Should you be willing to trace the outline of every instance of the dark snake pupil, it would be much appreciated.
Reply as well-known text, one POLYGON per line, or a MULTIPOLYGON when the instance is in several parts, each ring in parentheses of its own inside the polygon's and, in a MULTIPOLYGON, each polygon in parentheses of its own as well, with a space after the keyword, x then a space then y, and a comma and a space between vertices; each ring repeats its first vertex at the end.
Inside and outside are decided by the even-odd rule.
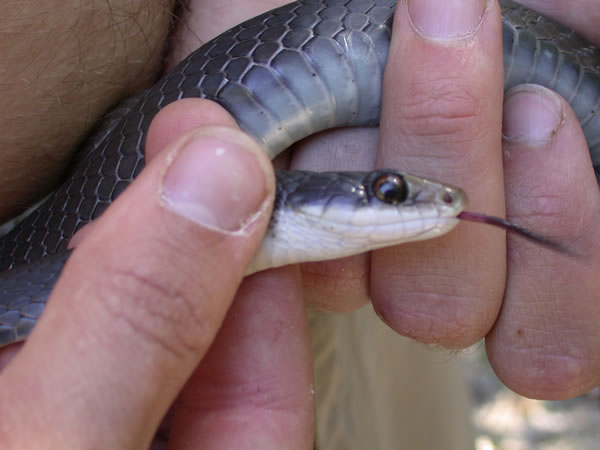
POLYGON ((376 197, 380 200, 388 204, 394 205, 399 204, 405 201, 408 194, 408 190, 405 181, 401 176, 394 174, 388 174, 378 177, 375 181, 373 187, 376 197))

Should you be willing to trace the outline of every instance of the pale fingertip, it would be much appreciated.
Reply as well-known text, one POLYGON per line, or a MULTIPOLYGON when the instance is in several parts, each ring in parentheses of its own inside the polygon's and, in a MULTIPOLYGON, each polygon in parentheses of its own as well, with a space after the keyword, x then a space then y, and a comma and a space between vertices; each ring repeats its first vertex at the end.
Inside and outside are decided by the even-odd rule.
POLYGON ((488 0, 446 0, 442 1, 436 0, 408 0, 408 12, 411 25, 416 32, 426 38, 444 42, 451 42, 467 38, 475 34, 481 23, 489 4, 488 0))
POLYGON ((200 225, 224 232, 233 232, 240 231, 266 209, 267 199, 273 189, 269 174, 271 169, 266 167, 259 154, 260 150, 257 145, 237 131, 214 127, 193 133, 180 147, 175 149, 167 159, 167 164, 160 188, 160 198, 162 203, 172 211, 200 225))
POLYGON ((503 139, 509 143, 540 146, 551 141, 565 123, 566 113, 560 97, 552 91, 542 86, 533 84, 523 84, 510 89, 506 94, 504 103, 503 124, 503 139))

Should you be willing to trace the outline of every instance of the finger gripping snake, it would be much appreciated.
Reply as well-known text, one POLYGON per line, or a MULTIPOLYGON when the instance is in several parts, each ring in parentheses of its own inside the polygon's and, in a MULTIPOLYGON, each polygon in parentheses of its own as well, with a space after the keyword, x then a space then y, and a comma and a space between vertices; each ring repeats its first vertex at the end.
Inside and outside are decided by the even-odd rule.
MULTIPOLYGON (((68 257, 67 242, 79 228, 99 216, 143 169, 145 137, 151 121, 164 105, 186 97, 201 97, 215 100, 234 116, 243 130, 255 138, 272 157, 306 136, 328 128, 348 126, 373 126, 379 123, 381 91, 396 2, 389 0, 300 0, 254 18, 222 34, 193 53, 151 88, 126 101, 104 119, 79 149, 65 182, 22 222, 0 240, 0 346, 24 339, 29 333, 42 312, 50 291, 68 257)), ((505 77, 505 89, 524 83, 537 83, 555 90, 570 102, 583 128, 596 172, 600 170, 600 52, 569 29, 514 2, 501 0, 505 77)), ((285 198, 300 203, 314 195, 314 176, 342 194, 359 192, 362 196, 351 207, 373 202, 368 186, 372 178, 396 176, 388 173, 314 175, 302 172, 278 176, 285 198)), ((305 208, 327 214, 329 205, 318 201, 305 208)))

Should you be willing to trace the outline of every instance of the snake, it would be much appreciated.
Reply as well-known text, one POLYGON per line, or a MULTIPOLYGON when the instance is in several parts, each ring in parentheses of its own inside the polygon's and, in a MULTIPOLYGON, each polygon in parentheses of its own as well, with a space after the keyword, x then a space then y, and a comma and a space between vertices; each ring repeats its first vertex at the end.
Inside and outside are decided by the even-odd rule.
MULTIPOLYGON (((63 183, 24 219, 0 239, 0 347, 26 339, 43 312, 48 297, 69 256, 68 241, 81 227, 98 217, 144 168, 145 137, 153 117, 165 106, 182 98, 197 97, 214 100, 231 113, 243 130, 255 139, 272 158, 304 137, 335 127, 376 126, 379 122, 382 86, 396 2, 391 0, 298 0, 246 21, 204 44, 148 89, 128 98, 103 118, 78 149, 63 183)), ((365 172, 330 172, 276 171, 277 185, 273 214, 261 247, 247 273, 294 262, 335 258, 400 243, 439 236, 455 226, 467 200, 461 189, 390 169, 365 172)), ((596 176, 600 180, 600 51, 569 28, 515 2, 501 0, 505 91, 524 82, 546 86, 564 97, 572 107, 585 134, 596 176)))

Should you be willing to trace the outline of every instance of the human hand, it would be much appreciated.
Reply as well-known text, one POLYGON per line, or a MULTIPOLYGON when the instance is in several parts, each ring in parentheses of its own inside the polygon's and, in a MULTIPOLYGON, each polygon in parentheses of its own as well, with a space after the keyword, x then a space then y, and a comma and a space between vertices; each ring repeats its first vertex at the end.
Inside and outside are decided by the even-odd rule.
MULTIPOLYGON (((379 145, 375 130, 336 131, 325 133, 295 147, 290 167, 317 169, 364 169, 376 165, 400 168, 461 186, 470 194, 470 209, 501 216, 506 211, 508 218, 584 251, 585 258, 553 254, 509 236, 507 256, 503 233, 478 225, 464 224, 443 239, 384 250, 339 261, 302 265, 303 287, 310 302, 328 310, 352 309, 370 300, 380 315, 392 328, 419 341, 457 348, 467 346, 486 336, 491 363, 506 384, 525 395, 547 398, 566 398, 583 392, 600 382, 600 365, 594 356, 597 343, 594 330, 598 312, 595 306, 597 258, 593 257, 594 223, 597 213, 597 189, 579 126, 565 102, 543 90, 516 92, 506 104, 504 134, 535 116, 541 128, 551 132, 533 142, 508 140, 502 144, 502 63, 498 5, 490 3, 483 15, 481 9, 467 13, 468 2, 444 2, 444 7, 461 9, 458 13, 444 15, 440 2, 434 4, 434 13, 414 2, 398 5, 386 77, 379 145), (552 123, 556 117, 539 112, 548 94, 566 120, 552 123), (458 21, 435 25, 430 18, 456 17, 458 21), (435 39, 424 37, 428 31, 455 34, 435 39), (557 173, 581 173, 578 183, 557 173), (502 172, 502 151, 510 155, 502 172), (528 105, 529 117, 518 113, 528 105), (560 149, 569 148, 569 153, 561 158, 560 149)), ((564 20, 590 38, 600 42, 589 11, 597 11, 597 0, 583 1, 576 10, 571 3, 556 0, 549 2, 523 2, 564 20)), ((206 4, 193 23, 200 30, 210 28, 210 7, 206 4)), ((263 4, 257 1, 243 3, 247 8, 263 4)), ((533 126, 517 133, 534 133, 533 126)))
POLYGON ((180 114, 187 106, 185 101, 163 110, 151 125, 147 147, 149 164, 133 184, 82 237, 63 272, 43 316, 23 348, 0 373, 0 447, 6 448, 147 448, 168 408, 173 404, 166 426, 171 448, 309 448, 313 435, 313 404, 310 349, 301 293, 287 290, 298 274, 293 270, 283 268, 269 285, 259 274, 247 279, 231 305, 248 263, 259 244, 268 220, 275 185, 270 163, 260 148, 208 102, 193 100, 194 120, 203 125, 184 135, 172 124, 181 122, 180 114))

